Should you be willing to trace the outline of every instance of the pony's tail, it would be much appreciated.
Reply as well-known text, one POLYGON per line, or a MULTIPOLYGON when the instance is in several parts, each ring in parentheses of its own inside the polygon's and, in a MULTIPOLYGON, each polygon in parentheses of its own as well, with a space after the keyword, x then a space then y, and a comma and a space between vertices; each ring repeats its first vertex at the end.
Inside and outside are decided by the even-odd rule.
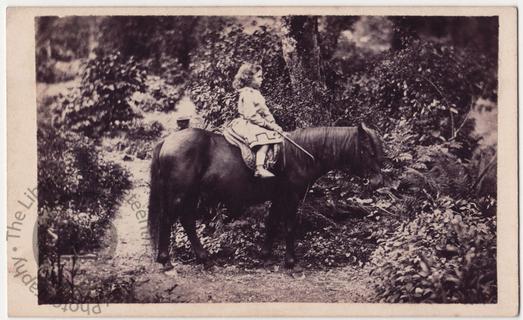
POLYGON ((165 186, 160 169, 159 156, 163 141, 154 148, 151 165, 150 174, 150 188, 148 214, 148 230, 155 254, 157 253, 158 247, 160 227, 160 223, 165 214, 165 209, 163 204, 164 198, 163 193, 165 190, 165 186))

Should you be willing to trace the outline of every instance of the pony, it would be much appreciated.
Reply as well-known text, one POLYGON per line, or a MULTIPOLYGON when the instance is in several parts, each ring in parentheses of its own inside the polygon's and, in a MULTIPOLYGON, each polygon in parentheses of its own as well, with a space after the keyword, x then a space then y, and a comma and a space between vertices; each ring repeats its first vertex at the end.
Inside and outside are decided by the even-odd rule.
POLYGON ((174 133, 167 137, 154 148, 151 169, 148 227, 153 246, 157 251, 156 261, 162 264, 166 270, 173 268, 169 254, 170 237, 172 224, 179 218, 198 261, 204 263, 208 262, 209 255, 200 242, 196 232, 196 206, 202 194, 224 204, 231 215, 239 216, 245 207, 270 200, 271 206, 265 221, 266 234, 261 253, 264 258, 271 257, 273 243, 278 224, 283 221, 285 225, 285 240, 286 244, 285 263, 286 268, 293 268, 296 262, 294 243, 298 207, 309 187, 321 176, 333 169, 346 168, 353 174, 360 176, 368 176, 371 187, 382 183, 381 167, 384 157, 382 142, 376 131, 361 124, 356 127, 323 127, 299 129, 289 133, 289 137, 312 154, 312 158, 291 144, 285 142, 274 170, 276 177, 267 179, 256 178, 244 163, 240 153, 240 149, 228 143, 222 135, 195 128, 189 128, 174 133))

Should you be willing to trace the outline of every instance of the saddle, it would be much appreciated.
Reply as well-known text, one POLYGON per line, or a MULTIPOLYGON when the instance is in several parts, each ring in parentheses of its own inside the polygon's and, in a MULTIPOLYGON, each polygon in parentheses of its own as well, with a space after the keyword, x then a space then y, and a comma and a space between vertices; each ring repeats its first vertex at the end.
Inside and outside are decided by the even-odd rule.
MULTIPOLYGON (((228 127, 223 130, 223 135, 226 141, 232 145, 239 148, 244 162, 247 167, 253 171, 254 171, 256 166, 255 163, 256 157, 255 153, 248 145, 242 137, 238 135, 232 128, 228 127)), ((282 143, 269 144, 270 146, 266 155, 264 167, 268 170, 270 170, 274 168, 276 164, 281 148, 282 143)))

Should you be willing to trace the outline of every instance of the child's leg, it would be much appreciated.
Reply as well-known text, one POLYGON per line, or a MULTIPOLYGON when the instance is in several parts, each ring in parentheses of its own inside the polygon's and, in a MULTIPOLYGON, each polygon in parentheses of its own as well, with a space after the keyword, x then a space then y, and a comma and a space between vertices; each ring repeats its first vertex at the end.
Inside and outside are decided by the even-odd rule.
POLYGON ((256 152, 256 159, 255 164, 256 162, 256 167, 263 166, 265 162, 266 154, 268 150, 269 145, 261 145, 256 152))
POLYGON ((259 177, 264 178, 274 177, 274 174, 264 168, 264 166, 267 150, 268 152, 269 145, 261 145, 256 152, 256 167, 255 176, 259 177))

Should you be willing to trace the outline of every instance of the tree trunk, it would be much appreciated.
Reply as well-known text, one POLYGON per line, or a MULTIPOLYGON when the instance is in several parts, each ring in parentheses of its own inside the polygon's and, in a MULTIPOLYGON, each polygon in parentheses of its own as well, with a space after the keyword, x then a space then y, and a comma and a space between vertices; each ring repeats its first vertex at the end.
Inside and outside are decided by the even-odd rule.
POLYGON ((326 119, 324 107, 325 78, 323 72, 321 55, 318 40, 318 18, 309 16, 289 16, 282 19, 281 37, 283 54, 288 70, 294 97, 294 105, 292 106, 297 116, 296 125, 302 127, 317 125, 326 123, 326 119), (322 118, 318 114, 324 115, 322 118))
POLYGON ((361 18, 358 16, 322 16, 319 21, 319 43, 321 50, 322 58, 325 62, 331 59, 336 51, 339 39, 342 31, 351 29, 355 22, 356 22, 361 18))

